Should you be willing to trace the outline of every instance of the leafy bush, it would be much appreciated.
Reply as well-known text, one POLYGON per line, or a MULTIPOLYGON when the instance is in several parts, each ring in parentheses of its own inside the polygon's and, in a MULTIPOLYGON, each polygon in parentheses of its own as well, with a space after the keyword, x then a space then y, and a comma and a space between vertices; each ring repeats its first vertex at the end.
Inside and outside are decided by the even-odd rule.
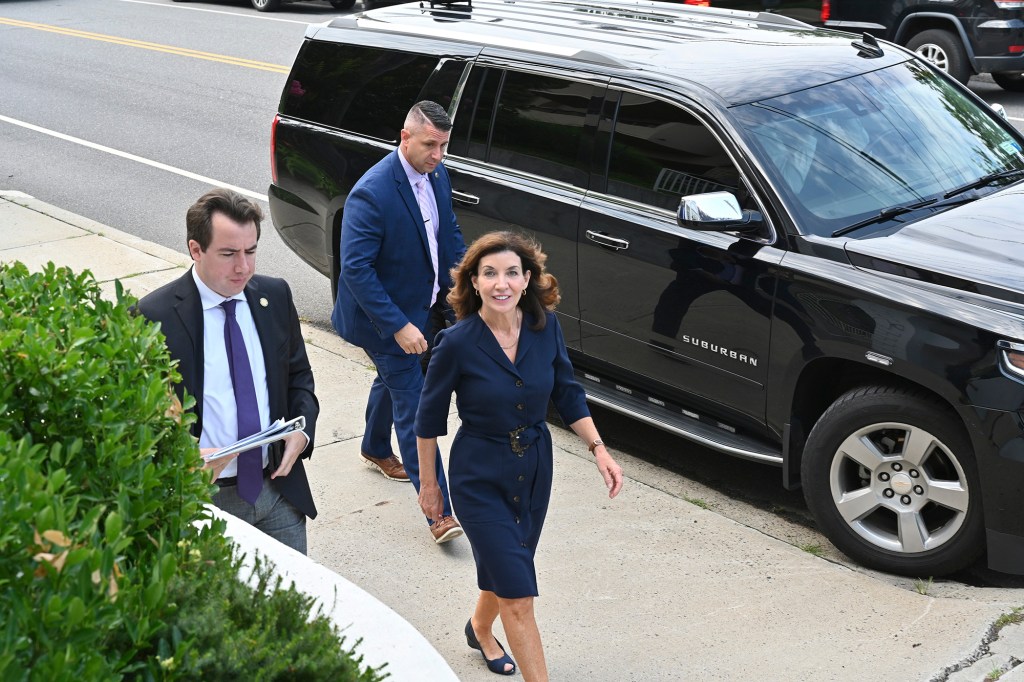
POLYGON ((130 313, 131 301, 116 284, 116 302, 104 300, 92 275, 49 266, 35 275, 19 263, 0 266, 0 607, 0 680, 230 679, 286 679, 378 680, 378 671, 359 672, 360 659, 343 650, 330 623, 319 616, 307 624, 311 602, 301 594, 269 584, 269 571, 263 566, 258 592, 237 581, 239 562, 218 521, 197 527, 212 489, 187 426, 195 419, 175 398, 170 385, 179 378, 156 327, 130 313))

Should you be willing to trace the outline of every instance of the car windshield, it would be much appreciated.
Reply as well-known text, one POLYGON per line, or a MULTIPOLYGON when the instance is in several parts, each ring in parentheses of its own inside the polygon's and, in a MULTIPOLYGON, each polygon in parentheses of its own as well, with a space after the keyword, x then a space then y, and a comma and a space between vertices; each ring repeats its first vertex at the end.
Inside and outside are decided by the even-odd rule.
POLYGON ((919 63, 910 62, 795 93, 733 108, 737 122, 772 179, 803 233, 827 236, 893 219, 909 220, 948 206, 947 195, 958 190, 956 201, 962 202, 976 196, 966 192, 966 186, 997 187, 1023 179, 1019 174, 1003 172, 1024 169, 1024 157, 1018 138, 987 107, 980 106, 955 87, 919 63))

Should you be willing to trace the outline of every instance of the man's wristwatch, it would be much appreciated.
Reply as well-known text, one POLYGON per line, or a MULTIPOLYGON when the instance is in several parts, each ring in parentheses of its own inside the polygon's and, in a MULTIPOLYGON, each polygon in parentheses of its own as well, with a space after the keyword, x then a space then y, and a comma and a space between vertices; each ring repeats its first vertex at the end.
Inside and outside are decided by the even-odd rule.
POLYGON ((594 454, 595 448, 600 445, 604 445, 604 441, 599 438, 594 440, 589 444, 588 448, 591 454, 594 454))

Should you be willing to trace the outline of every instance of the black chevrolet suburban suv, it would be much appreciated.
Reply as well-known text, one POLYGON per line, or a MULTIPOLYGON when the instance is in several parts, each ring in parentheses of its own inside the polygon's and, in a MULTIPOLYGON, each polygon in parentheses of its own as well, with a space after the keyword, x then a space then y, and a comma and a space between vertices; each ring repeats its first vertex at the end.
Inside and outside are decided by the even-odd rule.
POLYGON ((782 486, 801 487, 820 528, 841 550, 867 566, 921 577, 955 572, 987 552, 988 566, 1007 572, 1024 573, 1024 212, 1024 138, 1001 117, 958 83, 901 47, 815 28, 783 16, 653 2, 546 0, 477 0, 469 4, 406 4, 311 25, 286 83, 273 127, 271 214, 283 240, 309 264, 337 282, 339 237, 347 192, 366 170, 396 146, 405 113, 417 100, 430 99, 447 106, 454 122, 447 158, 456 212, 467 241, 495 228, 525 230, 541 240, 564 293, 558 313, 579 379, 591 400, 728 454, 778 466, 782 486))

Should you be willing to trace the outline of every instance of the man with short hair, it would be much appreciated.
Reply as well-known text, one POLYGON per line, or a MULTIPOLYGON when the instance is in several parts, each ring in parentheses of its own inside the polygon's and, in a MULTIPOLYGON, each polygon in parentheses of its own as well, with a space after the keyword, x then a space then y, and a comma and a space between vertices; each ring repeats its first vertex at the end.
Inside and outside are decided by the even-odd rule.
MULTIPOLYGON (((367 171, 350 192, 344 207, 340 248, 341 272, 332 323, 343 339, 366 350, 377 370, 368 401, 365 432, 359 457, 388 478, 400 480, 410 479, 419 491, 418 458, 413 425, 423 383, 420 356, 428 351, 433 339, 427 337, 431 317, 441 314, 451 282, 449 271, 460 260, 466 248, 452 208, 450 179, 442 161, 453 125, 445 109, 432 101, 421 101, 409 109, 398 148, 367 171), (402 462, 390 450, 390 418, 397 434, 402 462)), ((435 543, 444 543, 463 533, 452 515, 445 480, 438 480, 444 496, 444 516, 429 527, 435 543)), ((438 471, 443 471, 437 451, 438 471)))
POLYGON ((265 428, 278 419, 305 418, 305 433, 295 431, 276 443, 242 453, 219 472, 213 503, 305 555, 306 551, 306 517, 315 518, 316 510, 301 459, 310 458, 319 408, 314 391, 314 382, 290 289, 284 280, 254 274, 262 211, 259 206, 235 191, 217 188, 203 195, 186 213, 187 245, 194 266, 180 278, 143 297, 137 308, 150 321, 159 322, 172 358, 178 360, 182 381, 174 387, 180 400, 184 389, 194 396, 197 419, 192 428, 204 455, 265 428))

